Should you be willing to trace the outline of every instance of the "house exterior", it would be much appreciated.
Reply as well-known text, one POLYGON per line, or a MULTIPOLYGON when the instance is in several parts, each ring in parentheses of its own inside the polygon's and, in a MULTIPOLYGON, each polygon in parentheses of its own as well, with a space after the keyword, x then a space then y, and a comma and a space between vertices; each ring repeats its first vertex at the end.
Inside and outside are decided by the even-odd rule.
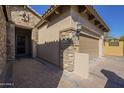
MULTIPOLYGON (((104 56, 103 55, 103 45, 104 33, 106 33, 110 30, 101 18, 93 8, 92 6, 80 5, 81 6, 75 5, 70 5, 66 6, 62 5, 56 5, 52 6, 41 16, 28 6, 22 5, 24 6, 13 5, 15 6, 8 5, 6 6, 0 6, 0 59, 0 63, 5 64, 7 63, 5 62, 14 62, 16 58, 21 57, 27 57, 38 58, 43 59, 61 68, 72 72, 76 68, 80 71, 81 70, 77 68, 82 68, 83 67, 79 67, 83 60, 87 65, 84 65, 84 68, 88 66, 88 56, 91 59, 104 56), (80 23, 80 29, 77 28, 80 23), (76 65, 79 60, 79 64, 77 66, 76 65), (74 53, 79 53, 77 54, 74 53)), ((88 71, 82 70, 83 71, 87 72, 88 71)))
POLYGON ((47 10, 43 16, 42 17, 41 21, 36 25, 34 29, 37 30, 38 34, 37 43, 37 50, 34 56, 36 56, 56 65, 60 67, 69 71, 73 71, 75 66, 75 61, 74 63, 75 57, 75 53, 83 53, 88 54, 90 59, 92 59, 98 57, 102 57, 103 55, 103 45, 104 33, 106 33, 110 30, 101 18, 93 8, 92 6, 87 6, 83 5, 79 6, 75 5, 61 6, 57 5, 55 6, 51 6, 51 8, 47 10), (80 24, 81 26, 81 31, 76 31, 78 30, 77 25, 80 24))

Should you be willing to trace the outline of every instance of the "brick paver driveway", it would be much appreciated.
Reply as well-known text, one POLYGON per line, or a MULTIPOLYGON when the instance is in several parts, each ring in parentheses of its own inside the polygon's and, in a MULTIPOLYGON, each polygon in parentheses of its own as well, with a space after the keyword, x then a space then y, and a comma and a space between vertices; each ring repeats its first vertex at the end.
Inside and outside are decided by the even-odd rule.
POLYGON ((13 65, 13 80, 14 86, 12 87, 36 87, 40 88, 47 87, 49 88, 54 87, 52 88, 61 87, 75 87, 78 85, 74 82, 76 81, 71 77, 74 76, 70 73, 64 72, 61 70, 57 68, 57 67, 43 61, 44 60, 37 61, 33 59, 29 58, 24 58, 26 59, 20 59, 16 60, 16 61, 13 65))
POLYGON ((84 80, 80 77, 75 75, 75 74, 60 70, 56 67, 43 61, 37 61, 33 59, 29 58, 22 59, 18 59, 13 65, 13 77, 14 87, 52 87, 89 87, 87 88, 92 87, 96 88, 99 87, 124 87, 124 58, 112 57, 107 57, 100 60, 99 61, 99 62, 90 63, 90 71, 89 78, 85 80, 84 80))

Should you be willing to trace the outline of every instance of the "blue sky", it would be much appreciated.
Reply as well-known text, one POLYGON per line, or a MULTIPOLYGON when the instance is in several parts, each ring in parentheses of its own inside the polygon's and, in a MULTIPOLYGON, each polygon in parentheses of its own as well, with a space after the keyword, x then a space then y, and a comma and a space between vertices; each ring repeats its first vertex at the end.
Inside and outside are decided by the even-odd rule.
POLYGON ((34 10, 40 14, 42 14, 51 6, 47 5, 30 5, 34 10))
MULTIPOLYGON (((110 35, 115 36, 113 37, 117 37, 123 35, 124 35, 124 6, 114 6, 110 5, 112 6, 108 5, 95 5, 94 7, 98 13, 103 19, 105 22, 109 27, 111 31, 110 30, 110 35)), ((30 6, 40 14, 43 14, 46 10, 47 9, 51 6, 45 5, 32 5, 30 6)))
POLYGON ((111 31, 110 32, 111 35, 117 37, 123 35, 124 35, 124 6, 114 6, 110 5, 112 6, 108 5, 103 5, 105 6, 94 6, 94 7, 99 14, 103 19, 105 22, 109 27, 111 31))

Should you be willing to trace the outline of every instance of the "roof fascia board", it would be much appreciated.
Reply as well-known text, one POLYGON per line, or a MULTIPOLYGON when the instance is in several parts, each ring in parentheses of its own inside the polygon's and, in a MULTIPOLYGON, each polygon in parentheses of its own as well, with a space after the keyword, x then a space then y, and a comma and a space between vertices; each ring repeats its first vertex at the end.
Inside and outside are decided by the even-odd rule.
POLYGON ((86 4, 87 9, 100 21, 106 28, 109 32, 110 31, 109 27, 108 27, 99 15, 95 10, 95 9, 92 8, 94 7, 87 5, 86 4))
MULTIPOLYGON (((42 17, 41 21, 34 27, 38 27, 41 26, 45 21, 46 23, 45 19, 55 11, 60 5, 55 5, 57 6, 53 6, 53 7, 48 9, 42 17)), ((96 18, 98 20, 105 26, 108 31, 110 31, 109 27, 108 27, 99 15, 92 6, 86 5, 85 6, 96 18)))
POLYGON ((37 27, 41 26, 45 21, 46 23, 45 19, 53 13, 60 5, 55 5, 57 6, 53 6, 53 7, 48 9, 45 13, 45 15, 42 15, 41 20, 38 24, 37 23, 35 27, 37 27))

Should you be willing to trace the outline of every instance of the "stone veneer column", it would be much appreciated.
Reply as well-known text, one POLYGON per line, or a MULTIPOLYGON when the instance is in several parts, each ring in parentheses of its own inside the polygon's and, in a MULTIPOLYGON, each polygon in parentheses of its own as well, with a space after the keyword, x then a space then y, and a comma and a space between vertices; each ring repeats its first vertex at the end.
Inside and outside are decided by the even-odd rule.
POLYGON ((78 39, 74 33, 74 31, 63 31, 62 33, 61 31, 60 38, 60 63, 61 69, 62 67, 65 71, 66 70, 70 72, 74 71, 74 56, 76 51, 77 53, 78 49, 78 39))
POLYGON ((32 31, 32 57, 35 58, 37 57, 37 48, 38 36, 38 32, 37 28, 34 28, 32 31))
POLYGON ((99 57, 103 57, 103 48, 104 40, 104 36, 101 36, 99 40, 99 57))
POLYGON ((15 24, 11 22, 8 22, 7 25, 7 59, 8 61, 12 61, 15 60, 15 24))
POLYGON ((2 6, 0 6, 0 74, 2 73, 4 66, 5 68, 6 60, 6 21, 3 11, 2 6))

